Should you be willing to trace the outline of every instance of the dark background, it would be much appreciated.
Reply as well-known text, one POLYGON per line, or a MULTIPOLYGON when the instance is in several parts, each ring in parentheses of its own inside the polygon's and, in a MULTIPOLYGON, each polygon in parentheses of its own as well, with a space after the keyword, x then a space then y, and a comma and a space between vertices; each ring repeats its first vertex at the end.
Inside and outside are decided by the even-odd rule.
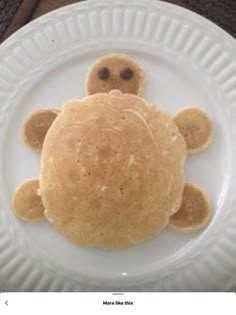
MULTIPOLYGON (((62 6, 80 1, 78 0, 0 0, 0 42, 4 41, 8 37, 18 29, 33 19, 62 6)), ((164 1, 173 3, 184 7, 196 12, 205 17, 211 20, 220 26, 233 36, 236 37, 236 0, 162 0, 164 1)))

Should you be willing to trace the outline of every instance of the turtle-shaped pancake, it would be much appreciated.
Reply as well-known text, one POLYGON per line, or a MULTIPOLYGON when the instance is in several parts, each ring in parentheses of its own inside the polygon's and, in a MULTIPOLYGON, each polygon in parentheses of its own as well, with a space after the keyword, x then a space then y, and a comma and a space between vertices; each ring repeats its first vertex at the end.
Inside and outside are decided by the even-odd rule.
POLYGON ((38 191, 35 187, 37 180, 26 182, 17 189, 12 198, 14 213, 21 218, 27 220, 45 218, 64 236, 80 244, 111 248, 134 244, 156 235, 170 223, 171 227, 184 231, 197 230, 209 221, 211 211, 205 195, 199 188, 189 189, 189 184, 185 190, 184 164, 188 150, 193 153, 207 146, 211 138, 212 126, 207 114, 195 107, 188 107, 177 113, 173 119, 161 109, 149 103, 138 95, 127 93, 127 87, 123 81, 127 81, 129 91, 139 95, 144 76, 139 66, 126 55, 113 54, 102 57, 90 70, 86 80, 86 92, 95 91, 81 100, 75 99, 66 101, 59 113, 52 109, 35 112, 28 117, 22 127, 23 141, 38 151, 42 147, 40 176, 38 191), (103 87, 101 94, 94 87, 94 81, 103 87), (35 140, 30 139, 31 134, 24 131, 31 130, 35 140), (35 186, 30 190, 31 182, 35 186), (111 79, 111 90, 108 86, 111 79), (132 79, 135 83, 133 90, 132 79), (23 201, 26 206, 22 208, 23 201), (192 197, 194 202, 191 207, 192 197))

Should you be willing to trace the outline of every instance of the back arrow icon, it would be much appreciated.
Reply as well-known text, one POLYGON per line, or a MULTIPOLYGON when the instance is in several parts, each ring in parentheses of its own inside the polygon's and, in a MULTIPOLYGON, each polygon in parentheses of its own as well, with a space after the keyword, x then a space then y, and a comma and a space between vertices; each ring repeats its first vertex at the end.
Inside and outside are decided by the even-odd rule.
POLYGON ((8 301, 9 300, 5 301, 5 305, 8 306, 8 301))

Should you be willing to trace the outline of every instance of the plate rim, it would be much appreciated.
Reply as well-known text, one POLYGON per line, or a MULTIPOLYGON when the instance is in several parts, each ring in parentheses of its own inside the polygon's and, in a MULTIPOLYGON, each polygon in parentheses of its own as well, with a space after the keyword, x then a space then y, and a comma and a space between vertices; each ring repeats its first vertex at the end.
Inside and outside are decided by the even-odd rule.
MULTIPOLYGON (((151 4, 155 6, 166 7, 172 10, 174 8, 176 12, 182 14, 180 15, 186 14, 190 16, 197 22, 201 22, 211 26, 215 31, 220 32, 222 36, 228 37, 226 43, 228 44, 230 43, 236 50, 236 39, 229 33, 217 24, 196 12, 193 11, 185 7, 172 3, 159 0, 129 0, 129 3, 134 4, 138 4, 142 5, 151 4)), ((1 43, 1 47, 9 45, 12 40, 13 39, 25 33, 25 31, 29 28, 29 24, 32 27, 45 19, 51 18, 52 19, 54 15, 63 14, 67 10, 73 11, 74 7, 75 9, 79 6, 85 5, 88 3, 94 5, 98 5, 96 6, 107 4, 108 2, 111 4, 124 4, 124 0, 88 0, 75 3, 69 4, 46 13, 43 15, 38 17, 26 24, 12 34, 5 40, 1 43)))

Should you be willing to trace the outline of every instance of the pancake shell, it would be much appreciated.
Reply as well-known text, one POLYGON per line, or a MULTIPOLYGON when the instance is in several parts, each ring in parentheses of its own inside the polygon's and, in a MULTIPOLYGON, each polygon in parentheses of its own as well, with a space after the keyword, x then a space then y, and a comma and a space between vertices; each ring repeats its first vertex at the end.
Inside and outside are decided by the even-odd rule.
POLYGON ((66 102, 47 134, 43 148, 41 161, 40 190, 45 209, 45 216, 54 227, 67 238, 81 244, 91 245, 109 248, 125 246, 139 242, 152 237, 158 233, 168 224, 170 215, 178 209, 181 201, 184 184, 183 168, 186 155, 186 146, 184 140, 172 119, 162 110, 149 104, 140 97, 130 94, 123 94, 119 91, 112 91, 108 93, 101 93, 86 97, 82 100, 74 99, 66 102))

